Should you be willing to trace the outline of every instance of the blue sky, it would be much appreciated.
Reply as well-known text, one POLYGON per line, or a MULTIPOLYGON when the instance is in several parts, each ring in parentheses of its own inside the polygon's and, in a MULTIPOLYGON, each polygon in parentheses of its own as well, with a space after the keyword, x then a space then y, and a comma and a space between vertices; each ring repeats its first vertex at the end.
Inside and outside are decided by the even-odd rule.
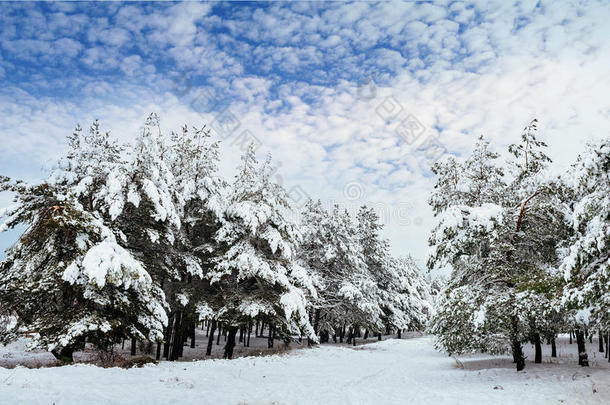
MULTIPOLYGON (((610 118, 610 27, 610 7, 607 2, 522 1, 518 3, 477 1, 473 2, 293 3, 2 3, 0 21, 0 174, 37 181, 65 148, 65 138, 79 122, 84 127, 96 118, 120 140, 132 140, 149 112, 160 113, 164 128, 175 129, 183 124, 210 125, 224 142, 223 174, 231 176, 239 157, 241 140, 253 136, 260 145, 259 154, 272 153, 277 163, 277 177, 298 199, 305 194, 352 208, 366 202, 376 208, 387 226, 385 231, 395 254, 411 253, 421 262, 425 256, 427 233, 434 222, 426 202, 433 183, 428 166, 443 152, 459 155, 466 153, 480 133, 490 137, 501 153, 518 137, 523 126, 534 117, 539 118, 542 137, 550 144, 558 169, 568 164, 586 141, 607 135, 610 118)), ((0 237, 0 248, 5 248, 16 236, 14 232, 0 237)), ((0 194, 0 205, 10 204, 10 196, 0 194)))

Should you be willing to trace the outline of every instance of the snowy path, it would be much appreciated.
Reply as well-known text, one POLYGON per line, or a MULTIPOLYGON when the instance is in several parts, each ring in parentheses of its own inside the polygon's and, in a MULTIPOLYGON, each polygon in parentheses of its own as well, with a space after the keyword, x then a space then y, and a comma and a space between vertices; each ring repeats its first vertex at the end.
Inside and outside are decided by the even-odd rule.
POLYGON ((231 361, 217 360, 169 363, 137 369, 103 369, 88 365, 34 369, 0 369, 0 403, 48 404, 119 403, 150 404, 175 402, 209 404, 396 404, 400 403, 421 404, 583 404, 610 403, 610 372, 602 367, 585 369, 569 364, 528 364, 525 372, 517 373, 513 368, 498 368, 479 370, 464 370, 457 368, 454 360, 434 351, 431 337, 405 340, 389 340, 354 348, 326 346, 295 351, 279 356, 239 358, 231 361))

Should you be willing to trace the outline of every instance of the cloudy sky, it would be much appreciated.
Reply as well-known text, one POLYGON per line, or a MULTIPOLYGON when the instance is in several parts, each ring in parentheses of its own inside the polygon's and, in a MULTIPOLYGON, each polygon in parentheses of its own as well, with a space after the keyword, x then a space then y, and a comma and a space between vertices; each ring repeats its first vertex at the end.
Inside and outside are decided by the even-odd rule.
MULTIPOLYGON (((291 3, 64 3, 24 4, 2 3, 0 17, 0 174, 32 181, 40 179, 66 147, 65 138, 79 122, 84 127, 96 118, 120 140, 133 139, 149 112, 159 112, 164 129, 177 129, 181 124, 208 125, 224 143, 223 173, 231 178, 245 140, 256 141, 260 157, 271 151, 277 166, 277 180, 286 186, 297 204, 309 196, 353 208, 364 203, 374 206, 386 224, 385 232, 395 254, 412 254, 421 264, 425 255, 427 234, 434 221, 426 202, 434 181, 428 166, 442 154, 465 155, 481 133, 491 139, 499 153, 518 138, 523 127, 535 116, 559 171, 570 163, 586 141, 608 136, 610 115, 610 6, 608 2, 519 1, 474 2, 291 3)), ((0 236, 0 249, 7 247, 16 237, 15 232, 0 236)), ((0 206, 10 202, 10 196, 0 194, 0 206)))

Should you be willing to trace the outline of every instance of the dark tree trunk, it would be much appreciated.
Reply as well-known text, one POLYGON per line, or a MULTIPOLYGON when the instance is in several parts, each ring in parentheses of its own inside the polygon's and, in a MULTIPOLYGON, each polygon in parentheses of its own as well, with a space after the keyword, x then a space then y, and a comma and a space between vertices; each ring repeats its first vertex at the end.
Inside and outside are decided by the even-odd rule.
POLYGON ((259 337, 259 320, 256 321, 255 330, 255 337, 259 337))
POLYGON ((230 326, 228 332, 228 337, 224 350, 224 356, 222 356, 226 359, 232 359, 233 353, 234 348, 236 344, 236 340, 235 338, 238 330, 238 326, 230 326))
POLYGON ((206 355, 210 357, 214 340, 214 334, 216 330, 217 324, 216 320, 212 320, 210 329, 206 351, 206 355))
POLYGON ((363 339, 366 340, 367 340, 369 334, 369 330, 367 329, 366 328, 363 339))
POLYGON ((161 348, 162 344, 160 342, 156 344, 158 345, 157 346, 155 358, 156 360, 160 360, 161 354, 161 348))
POLYGON ((572 344, 573 343, 572 336, 572 332, 570 329, 569 334, 569 344, 572 344))
POLYGON ((239 329, 239 343, 242 343, 243 341, 244 329, 245 328, 241 327, 239 329))
POLYGON ((397 335, 398 339, 401 339, 401 331, 400 327, 397 331, 397 335))
POLYGON ((534 336, 535 352, 535 363, 541 363, 542 361, 542 351, 540 334, 535 332, 534 336))
POLYGON ((604 351, 604 343, 603 334, 601 330, 599 330, 598 337, 599 341, 598 344, 598 348, 599 352, 603 353, 604 351))
POLYGON ((319 331, 319 327, 320 313, 321 313, 320 309, 316 309, 315 313, 314 322, 313 326, 316 337, 317 336, 319 331))
POLYGON ((195 342, 196 336, 195 338, 196 332, 196 324, 194 323, 193 322, 191 327, 190 334, 190 340, 191 338, 190 348, 195 348, 195 342))
POLYGON ((136 350, 137 342, 135 338, 132 338, 131 341, 131 350, 130 352, 131 356, 135 356, 136 354, 136 350))
POLYGON ((208 337, 209 335, 210 327, 210 323, 208 320, 207 324, 206 335, 204 336, 208 337))
POLYGON ((250 320, 248 326, 248 332, 247 336, 246 347, 250 347, 250 338, 252 330, 252 320, 250 320))
POLYGON ((609 364, 610 362, 610 331, 608 331, 608 333, 606 336, 606 356, 608 359, 609 364))
POLYGON ((552 338, 551 341, 551 357, 557 358, 556 343, 555 338, 552 338))
POLYGON ((178 311, 174 316, 175 318, 174 320, 170 342, 169 355, 169 360, 174 361, 178 359, 180 355, 180 348, 183 347, 183 338, 181 334, 182 317, 182 313, 178 311))
POLYGON ((514 315, 511 320, 512 344, 513 359, 516 364, 517 371, 523 370, 525 366, 525 360, 522 348, 521 343, 518 338, 518 318, 514 315))
POLYGON ((382 339, 382 334, 383 333, 379 332, 377 338, 378 336, 378 341, 381 341, 382 339))
POLYGON ((220 344, 220 340, 222 332, 222 323, 220 322, 218 322, 218 335, 216 344, 218 345, 220 344))
POLYGON ((513 357, 514 361, 516 364, 517 371, 520 371, 524 369, 525 365, 525 358, 524 358, 521 344, 517 338, 513 338, 512 343, 512 349, 513 357))
POLYGON ((576 330, 576 336, 578 352, 578 364, 584 367, 589 366, 588 361, 588 356, 586 352, 584 331, 580 330, 576 330))
POLYGON ((593 333, 589 333, 588 329, 585 333, 586 333, 587 336, 588 334, 589 341, 591 345, 593 342, 593 333))
POLYGON ((344 327, 340 328, 339 333, 339 343, 343 343, 344 335, 344 328, 342 328, 344 327))
POLYGON ((69 364, 73 363, 73 358, 74 350, 71 346, 68 346, 61 348, 60 352, 55 349, 51 351, 54 357, 58 360, 63 364, 69 364))
POLYGON ((350 327, 348 333, 347 341, 346 342, 347 344, 351 344, 353 336, 353 329, 354 328, 350 327))
POLYGON ((333 341, 336 345, 337 341, 337 331, 335 327, 333 334, 333 341))
POLYGON ((122 343, 121 350, 124 350, 125 343, 125 339, 122 339, 122 343))
POLYGON ((274 327, 270 325, 268 327, 269 331, 268 332, 268 348, 273 348, 274 340, 274 327))

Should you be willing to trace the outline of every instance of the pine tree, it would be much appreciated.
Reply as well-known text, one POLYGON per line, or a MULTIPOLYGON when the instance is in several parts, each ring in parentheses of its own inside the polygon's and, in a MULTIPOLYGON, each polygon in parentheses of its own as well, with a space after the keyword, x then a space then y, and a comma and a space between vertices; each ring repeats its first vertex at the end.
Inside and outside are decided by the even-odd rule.
MULTIPOLYGON (((518 371, 525 366, 521 344, 528 339, 540 341, 540 336, 554 330, 548 323, 557 316, 543 311, 555 299, 560 283, 551 270, 557 263, 556 246, 565 233, 561 216, 561 208, 551 186, 544 184, 542 173, 549 158, 540 150, 545 144, 537 142, 530 126, 520 145, 512 145, 509 150, 515 151, 514 178, 507 184, 502 180, 504 173, 494 162, 498 155, 489 151, 488 144, 480 138, 471 157, 463 164, 463 179, 457 188, 461 191, 454 203, 438 210, 439 223, 430 237, 431 251, 428 262, 430 270, 448 264, 453 270, 445 295, 439 302, 432 330, 441 336, 438 343, 451 353, 479 349, 494 353, 501 353, 511 348, 518 371), (526 160, 522 165, 517 159, 526 160)), ((441 185, 447 180, 440 178, 441 185)), ((438 201, 433 194, 432 201, 438 201)))
POLYGON ((61 160, 46 182, 33 186, 4 182, 6 188, 16 194, 14 207, 3 214, 9 218, 2 227, 12 228, 20 223, 30 226, 7 253, 7 257, 0 266, 0 304, 18 316, 14 329, 3 335, 4 342, 14 338, 18 329, 25 329, 36 333, 32 346, 46 348, 63 361, 71 361, 73 351, 83 348, 85 341, 105 350, 128 335, 153 341, 161 339, 164 326, 167 322, 163 292, 154 283, 145 267, 124 245, 124 235, 114 221, 122 211, 121 184, 124 180, 124 164, 120 156, 121 149, 111 141, 108 133, 101 133, 97 121, 86 136, 79 127, 69 139, 71 148, 65 159, 61 160))
POLYGON ((383 328, 380 289, 367 267, 356 224, 348 213, 340 210, 338 206, 334 206, 331 212, 324 210, 319 201, 315 203, 311 201, 306 205, 303 215, 305 237, 301 252, 302 259, 319 286, 317 298, 313 301, 315 330, 323 332, 325 342, 331 330, 346 328, 353 331, 359 327, 381 332, 383 328))
MULTIPOLYGON (((222 306, 213 310, 221 315, 222 322, 230 325, 229 333, 234 336, 238 327, 248 325, 252 318, 257 317, 274 327, 279 336, 290 338, 290 334, 301 334, 314 338, 313 330, 308 320, 306 290, 314 287, 304 269, 298 263, 295 256, 301 235, 296 224, 289 219, 290 207, 286 191, 279 185, 271 181, 272 168, 270 158, 260 165, 256 160, 254 145, 250 146, 242 157, 242 164, 232 189, 220 228, 216 235, 217 242, 224 247, 224 252, 216 260, 216 266, 208 275, 212 285, 217 285, 222 297, 217 302, 222 306)), ((232 347, 226 354, 229 358, 232 354, 232 347)))
POLYGON ((564 200, 568 206, 567 219, 573 233, 569 239, 560 267, 566 283, 563 293, 563 302, 572 312, 575 325, 581 329, 586 328, 608 331, 610 328, 610 256, 608 247, 610 243, 610 140, 606 139, 596 144, 589 144, 574 166, 563 178, 565 189, 564 200))

